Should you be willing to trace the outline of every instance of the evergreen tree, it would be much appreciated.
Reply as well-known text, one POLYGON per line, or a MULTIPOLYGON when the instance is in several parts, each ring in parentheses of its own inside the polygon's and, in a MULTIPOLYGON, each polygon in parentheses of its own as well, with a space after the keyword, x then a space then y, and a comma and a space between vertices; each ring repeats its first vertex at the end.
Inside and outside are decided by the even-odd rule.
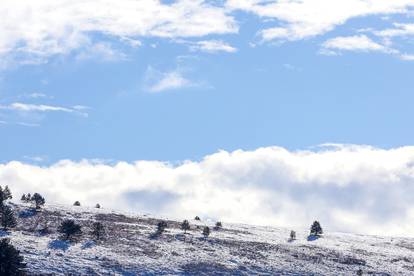
POLYGON ((210 229, 207 225, 205 228, 204 226, 203 232, 204 233, 202 233, 205 238, 207 238, 210 234, 210 229))
POLYGON ((100 204, 98 202, 95 206, 95 208, 101 208, 100 204))
POLYGON ((222 227, 222 222, 218 221, 219 222, 216 222, 214 229, 217 230, 221 229, 222 227))
POLYGON ((91 233, 95 240, 97 241, 102 239, 105 234, 105 229, 104 225, 100 222, 94 222, 92 226, 92 231, 91 233))
POLYGON ((311 227, 310 231, 310 235, 318 236, 324 233, 323 232, 323 231, 321 226, 319 222, 318 221, 314 221, 311 227))
POLYGON ((24 193, 21 198, 21 201, 26 202, 27 201, 26 196, 24 193))
POLYGON ((197 216, 193 219, 199 221, 200 221, 200 217, 198 216, 197 216))
POLYGON ((82 232, 81 230, 81 226, 78 224, 76 224, 74 220, 70 219, 65 219, 58 228, 58 232, 64 235, 64 237, 62 237, 66 240, 69 240, 77 236, 80 236, 82 232))
POLYGON ((31 197, 31 201, 35 203, 35 207, 36 209, 40 209, 42 205, 46 204, 45 203, 45 199, 38 193, 36 193, 31 197))
POLYGON ((17 223, 16 219, 12 210, 9 206, 5 205, 4 204, 1 208, 1 219, 0 221, 4 231, 5 231, 9 228, 14 228, 17 224, 17 223))
POLYGON ((12 194, 8 186, 9 185, 6 185, 4 190, 3 191, 5 198, 5 200, 10 199, 12 199, 12 194))
POLYGON ((290 239, 291 241, 296 240, 296 232, 292 230, 290 233, 290 239))
POLYGON ((29 202, 30 202, 32 198, 30 193, 29 192, 26 196, 26 201, 29 202))
POLYGON ((164 221, 160 221, 159 223, 158 221, 157 228, 157 232, 160 234, 164 232, 164 231, 167 227, 167 223, 164 221))
POLYGON ((184 220, 181 225, 181 229, 185 231, 184 232, 185 234, 187 230, 190 230, 190 225, 188 221, 189 220, 184 220))
POLYGON ((10 244, 10 240, 6 238, 0 240, 0 275, 9 276, 21 276, 26 275, 24 270, 26 266, 23 262, 23 258, 18 250, 14 246, 10 244))
POLYGON ((75 201, 73 205, 76 206, 81 206, 80 202, 79 201, 75 201))

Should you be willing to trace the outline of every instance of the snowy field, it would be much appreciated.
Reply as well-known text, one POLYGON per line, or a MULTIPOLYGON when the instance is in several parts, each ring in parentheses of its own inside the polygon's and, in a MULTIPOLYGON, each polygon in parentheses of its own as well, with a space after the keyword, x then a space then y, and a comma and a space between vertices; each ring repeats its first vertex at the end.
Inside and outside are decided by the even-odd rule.
POLYGON ((93 208, 53 205, 46 205, 40 213, 32 212, 27 204, 12 204, 18 218, 18 228, 2 235, 11 237, 12 242, 22 253, 31 275, 358 275, 358 270, 365 275, 414 275, 414 239, 372 236, 340 233, 327 233, 317 240, 307 240, 308 230, 297 231, 297 240, 288 242, 290 229, 223 223, 223 228, 219 230, 212 230, 210 237, 206 239, 202 236, 202 230, 205 225, 213 227, 215 223, 190 220, 191 230, 184 234, 180 227, 180 222, 168 220, 168 227, 162 235, 154 237, 159 219, 143 215, 138 215, 93 208), (82 225, 83 236, 75 243, 60 241, 56 228, 64 218, 72 218, 82 225), (100 221, 105 225, 107 233, 105 241, 95 243, 89 234, 93 221, 100 221), (47 224, 50 232, 46 234, 38 232, 47 224))

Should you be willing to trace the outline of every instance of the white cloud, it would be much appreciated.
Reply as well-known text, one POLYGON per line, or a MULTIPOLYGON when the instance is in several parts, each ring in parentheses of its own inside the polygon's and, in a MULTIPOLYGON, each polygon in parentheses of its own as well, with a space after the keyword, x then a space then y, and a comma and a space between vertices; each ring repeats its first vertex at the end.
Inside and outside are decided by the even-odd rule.
POLYGON ((122 52, 118 50, 113 48, 109 43, 105 43, 101 42, 94 44, 85 46, 85 47, 80 53, 76 55, 76 59, 79 60, 84 60, 93 59, 101 61, 116 61, 125 60, 127 59, 126 55, 122 52))
POLYGON ((59 112, 74 113, 78 113, 83 116, 87 117, 89 115, 88 114, 84 112, 80 112, 78 106, 76 106, 73 108, 64 107, 60 106, 56 106, 40 104, 31 104, 16 102, 6 105, 0 105, 0 110, 8 110, 20 112, 59 112))
POLYGON ((179 68, 169 71, 164 72, 157 70, 150 66, 149 66, 145 75, 145 80, 147 88, 150 92, 157 93, 177 89, 190 87, 197 86, 197 84, 183 75, 183 71, 179 68))
POLYGON ((229 9, 238 10, 242 10, 253 13, 263 18, 269 19, 274 19, 279 21, 278 26, 265 29, 260 32, 264 41, 275 40, 298 40, 314 36, 323 34, 332 30, 336 27, 345 23, 352 18, 373 15, 386 15, 400 13, 408 13, 410 8, 414 7, 414 2, 411 0, 396 0, 396 1, 382 0, 298 0, 270 1, 266 0, 230 0, 226 2, 229 9))
POLYGON ((217 7, 200 0, 179 0, 170 5, 164 4, 157 0, 119 0, 115 2, 103 0, 39 0, 35 1, 15 0, 2 0, 0 7, 0 55, 25 55, 26 62, 42 62, 44 58, 56 54, 65 54, 71 51, 93 43, 90 34, 97 33, 117 37, 122 40, 129 39, 138 47, 135 37, 147 37, 151 36, 168 38, 187 37, 198 37, 213 34, 220 34, 233 33, 239 30, 233 17, 229 16, 222 7, 217 7))
POLYGON ((177 71, 172 71, 164 74, 162 78, 156 83, 151 86, 150 89, 153 92, 160 92, 168 90, 181 88, 190 86, 191 85, 191 81, 183 77, 181 73, 177 71))
POLYGON ((401 54, 400 57, 401 60, 408 61, 414 61, 414 55, 410 54, 401 54))
POLYGON ((394 23, 395 28, 392 28, 379 31, 376 31, 373 33, 379 36, 388 37, 404 36, 403 37, 407 36, 411 36, 414 35, 414 24, 408 24, 394 23))
POLYGON ((219 40, 207 40, 203 41, 199 41, 194 43, 187 42, 190 44, 190 49, 193 51, 200 51, 210 53, 225 52, 229 53, 233 53, 237 51, 237 48, 234 47, 223 41, 219 40))
POLYGON ((355 35, 357 36, 337 37, 328 40, 323 43, 322 47, 326 49, 335 50, 358 51, 368 52, 369 51, 386 52, 391 51, 387 47, 375 42, 369 38, 365 35, 355 35))
POLYGON ((319 219, 327 231, 347 231, 386 235, 414 236, 414 147, 405 147, 385 150, 366 146, 340 145, 330 145, 311 151, 291 151, 277 147, 260 148, 254 151, 236 151, 231 153, 223 151, 207 156, 199 162, 188 161, 176 166, 167 163, 152 161, 140 161, 132 163, 120 162, 112 165, 87 161, 76 162, 65 160, 49 166, 36 166, 14 161, 0 165, 0 183, 9 184, 16 197, 25 192, 38 192, 45 194, 47 201, 70 204, 79 199, 82 204, 92 206, 99 201, 104 207, 162 214, 179 218, 190 218, 196 215, 229 221, 292 227, 307 227, 315 219, 319 219))

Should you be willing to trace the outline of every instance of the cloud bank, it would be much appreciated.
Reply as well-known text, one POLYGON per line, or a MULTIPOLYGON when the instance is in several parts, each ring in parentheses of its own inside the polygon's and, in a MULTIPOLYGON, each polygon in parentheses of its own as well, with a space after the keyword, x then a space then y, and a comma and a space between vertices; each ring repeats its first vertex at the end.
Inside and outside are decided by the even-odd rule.
POLYGON ((191 218, 197 215, 204 218, 220 219, 227 222, 235 222, 292 227, 307 227, 315 219, 320 220, 327 231, 342 231, 386 235, 414 236, 414 147, 404 147, 387 150, 365 146, 343 145, 328 145, 309 151, 289 151, 280 147, 270 147, 249 151, 220 152, 207 156, 200 161, 187 161, 177 165, 155 161, 119 162, 114 165, 85 160, 77 162, 65 160, 49 166, 37 166, 14 161, 0 165, 0 183, 9 185, 17 198, 24 192, 39 192, 45 195, 48 201, 70 204, 77 200, 90 207, 99 201, 104 207, 143 212, 148 212, 181 218, 191 218))

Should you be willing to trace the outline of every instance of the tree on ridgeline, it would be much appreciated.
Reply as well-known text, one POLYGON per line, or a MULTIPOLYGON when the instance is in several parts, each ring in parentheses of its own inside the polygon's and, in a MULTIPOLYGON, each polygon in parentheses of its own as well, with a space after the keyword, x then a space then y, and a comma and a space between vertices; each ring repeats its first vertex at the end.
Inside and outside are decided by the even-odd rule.
POLYGON ((296 240, 296 232, 292 230, 291 229, 290 236, 290 241, 292 241, 296 240))
POLYGON ((0 240, 0 275, 15 276, 21 276, 26 275, 25 271, 26 265, 23 261, 23 257, 21 256, 19 251, 10 243, 10 239, 5 238, 0 240))
POLYGON ((214 229, 217 230, 221 229, 222 227, 222 223, 223 222, 220 221, 216 222, 214 229))
POLYGON ((160 221, 159 223, 158 221, 157 228, 157 233, 160 234, 164 232, 167 227, 167 223, 164 221, 160 221))
POLYGON ((81 227, 81 226, 71 219, 65 219, 58 228, 58 232, 62 234, 63 234, 63 239, 67 240, 71 240, 81 235, 82 234, 81 227))
POLYGON ((0 207, 1 209, 1 216, 0 221, 4 231, 6 231, 10 228, 12 228, 16 227, 17 223, 16 219, 12 210, 9 205, 4 205, 0 207))
POLYGON ((193 219, 199 221, 200 221, 200 217, 198 216, 197 216, 193 219))
POLYGON ((310 235, 314 236, 318 236, 324 233, 323 232, 323 231, 321 226, 319 222, 318 221, 314 221, 311 227, 310 231, 310 235))
POLYGON ((3 191, 5 198, 5 200, 10 199, 14 198, 12 196, 12 194, 8 186, 9 185, 6 185, 3 191))
POLYGON ((95 208, 101 208, 100 204, 98 202, 95 206, 95 208))
POLYGON ((189 231, 190 229, 190 225, 188 221, 189 220, 184 220, 181 224, 181 229, 184 230, 185 235, 188 229, 189 231))
POLYGON ((36 209, 40 209, 45 203, 45 201, 44 197, 39 194, 40 193, 36 193, 31 197, 31 201, 34 202, 35 206, 36 209))
POLYGON ((30 202, 32 198, 31 194, 29 192, 26 196, 26 202, 30 202))
POLYGON ((24 193, 21 198, 21 201, 26 202, 27 201, 26 196, 24 193))
POLYGON ((208 237, 210 234, 210 229, 207 225, 205 228, 204 226, 203 232, 204 233, 202 233, 205 238, 209 238, 208 237))
POLYGON ((98 241, 102 239, 104 237, 105 233, 105 229, 104 225, 100 222, 94 222, 92 226, 92 229, 91 234, 96 241, 98 241))
POLYGON ((5 203, 3 202, 9 199, 12 199, 12 196, 10 191, 7 185, 6 186, 4 189, 0 186, 0 205, 2 205, 5 203))
POLYGON ((76 206, 81 206, 80 202, 79 201, 75 201, 73 205, 76 206))

